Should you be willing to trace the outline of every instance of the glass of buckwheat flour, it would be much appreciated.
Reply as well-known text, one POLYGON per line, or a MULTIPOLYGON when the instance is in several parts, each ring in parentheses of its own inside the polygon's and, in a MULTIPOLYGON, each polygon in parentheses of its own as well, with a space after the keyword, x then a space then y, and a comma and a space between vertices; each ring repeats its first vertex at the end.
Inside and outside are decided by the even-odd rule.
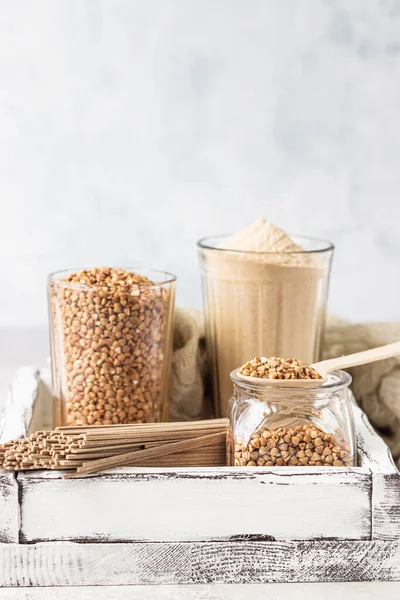
POLYGON ((147 269, 91 268, 91 269, 62 271, 51 274, 48 283, 49 314, 55 425, 64 424, 77 426, 157 422, 164 419, 167 413, 172 344, 172 332, 176 276, 166 273, 147 269))
POLYGON ((310 364, 319 358, 324 329, 329 278, 334 245, 327 241, 297 236, 292 238, 279 228, 260 218, 250 226, 235 234, 203 238, 198 243, 202 276, 207 343, 213 377, 214 403, 217 416, 226 416, 231 389, 230 372, 250 356, 296 356, 305 363, 310 364))

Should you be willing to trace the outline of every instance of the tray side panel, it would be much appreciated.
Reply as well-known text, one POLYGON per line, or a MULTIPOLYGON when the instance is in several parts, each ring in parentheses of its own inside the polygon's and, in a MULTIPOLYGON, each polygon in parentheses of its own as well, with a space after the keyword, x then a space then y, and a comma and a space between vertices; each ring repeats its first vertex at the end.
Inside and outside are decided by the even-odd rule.
POLYGON ((389 541, 367 542, 225 542, 100 544, 46 543, 30 545, 0 544, 0 586, 54 586, 166 584, 246 583, 287 582, 384 581, 396 581, 400 579, 400 551, 399 542, 389 541))
MULTIPOLYGON (((0 416, 0 443, 25 436, 32 418, 33 407, 36 401, 39 384, 39 372, 33 367, 22 367, 16 372, 10 388, 5 406, 0 416)), ((18 488, 15 473, 0 469, 0 543, 17 543, 19 538, 19 513, 18 488)))
POLYGON ((40 375, 38 369, 31 367, 22 367, 16 371, 8 396, 6 404, 0 416, 0 443, 26 436, 32 421, 35 406, 38 396, 38 392, 40 384, 40 375))
POLYGON ((21 540, 28 543, 40 541, 182 541, 238 539, 248 536, 258 539, 294 540, 319 539, 344 539, 365 540, 371 538, 370 474, 362 469, 299 468, 256 469, 232 468, 163 470, 132 469, 129 474, 114 474, 65 480, 53 472, 44 477, 33 472, 18 474, 21 504, 21 540))
POLYGON ((359 408, 355 406, 358 437, 358 444, 362 465, 370 469, 372 477, 372 539, 400 539, 400 474, 394 463, 389 449, 382 439, 375 433, 366 415, 359 408))
POLYGON ((19 539, 19 513, 18 492, 18 488, 15 475, 0 469, 0 543, 16 543, 19 539))

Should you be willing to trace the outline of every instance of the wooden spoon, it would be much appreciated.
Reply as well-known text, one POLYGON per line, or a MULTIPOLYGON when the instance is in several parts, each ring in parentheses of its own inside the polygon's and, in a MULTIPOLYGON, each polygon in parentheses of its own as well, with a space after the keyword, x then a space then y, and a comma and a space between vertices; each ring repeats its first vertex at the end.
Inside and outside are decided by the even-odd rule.
POLYGON ((269 386, 281 386, 286 387, 299 386, 318 386, 324 384, 328 378, 328 374, 334 371, 353 367, 359 365, 378 361, 400 355, 400 341, 349 355, 318 362, 311 365, 322 377, 319 379, 280 379, 258 378, 242 375, 237 369, 236 376, 253 384, 265 384, 269 386))

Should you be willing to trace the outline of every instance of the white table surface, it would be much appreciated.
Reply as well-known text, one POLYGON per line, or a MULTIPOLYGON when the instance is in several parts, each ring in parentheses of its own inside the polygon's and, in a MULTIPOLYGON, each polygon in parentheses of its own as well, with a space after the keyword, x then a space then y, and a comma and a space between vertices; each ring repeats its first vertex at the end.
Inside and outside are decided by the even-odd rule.
POLYGON ((246 598, 253 600, 288 600, 292 598, 312 600, 383 600, 399 598, 399 585, 395 583, 273 583, 269 584, 238 585, 173 585, 117 587, 31 588, 9 589, 0 591, 0 598, 6 600, 22 599, 27 600, 72 600, 104 600, 181 600, 242 600, 246 598))
MULTIPOLYGON (((286 600, 291 597, 330 600, 396 600, 400 599, 400 583, 388 583, 380 582, 374 583, 356 582, 358 583, 296 584, 212 585, 182 586, 83 587, 63 588, 4 588, 0 590, 0 600, 11 600, 17 599, 30 600, 40 599, 47 600, 68 600, 72 597, 76 600, 101 600, 106 598, 112 600, 128 599, 137 600, 240 600, 249 597, 253 600, 286 600)), ((48 356, 48 336, 46 330, 0 330, 0 410, 5 401, 13 374, 18 366, 27 365, 41 366, 46 365, 48 356)))
POLYGON ((194 600, 271 600, 288 600, 292 598, 314 600, 392 600, 399 599, 399 592, 400 588, 398 583, 343 583, 315 584, 262 584, 246 585, 242 584, 222 585, 140 586, 105 587, 31 588, 8 589, 0 591, 0 598, 6 600, 40 600, 82 600, 194 600))

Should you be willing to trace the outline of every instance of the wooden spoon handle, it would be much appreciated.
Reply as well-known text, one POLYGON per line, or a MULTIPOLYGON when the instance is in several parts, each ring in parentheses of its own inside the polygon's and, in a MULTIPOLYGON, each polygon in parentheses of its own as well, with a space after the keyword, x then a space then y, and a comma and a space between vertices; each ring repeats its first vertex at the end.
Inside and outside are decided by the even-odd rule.
POLYGON ((340 369, 353 367, 359 365, 378 361, 392 357, 400 354, 400 341, 398 341, 393 343, 353 354, 319 362, 312 365, 321 375, 340 369))

